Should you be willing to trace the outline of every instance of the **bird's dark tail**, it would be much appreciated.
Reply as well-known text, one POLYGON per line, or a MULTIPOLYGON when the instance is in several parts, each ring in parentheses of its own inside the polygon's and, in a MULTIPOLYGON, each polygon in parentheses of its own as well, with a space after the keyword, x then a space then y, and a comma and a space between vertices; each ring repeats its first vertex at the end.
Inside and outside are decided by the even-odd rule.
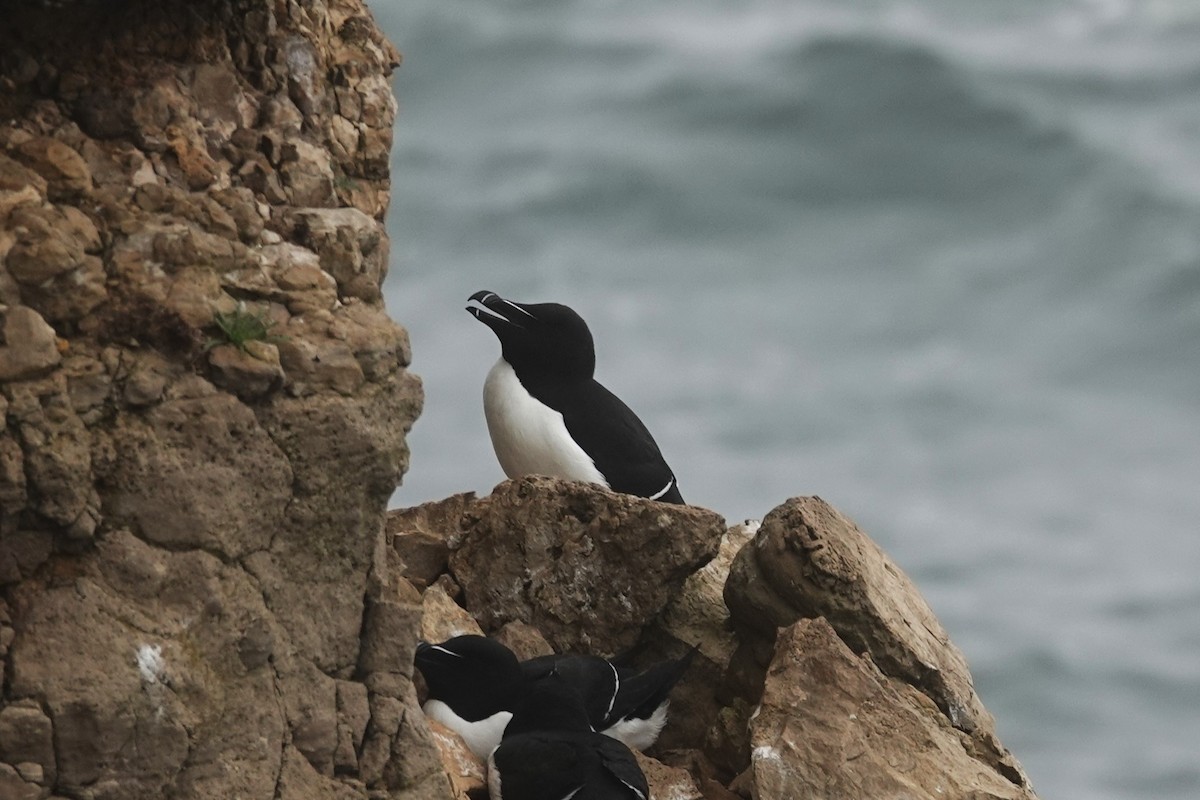
POLYGON ((621 679, 622 690, 619 697, 619 707, 614 707, 610 716, 612 720, 631 718, 647 719, 668 699, 669 693, 682 677, 694 658, 699 646, 695 645, 679 659, 658 663, 635 675, 621 679))

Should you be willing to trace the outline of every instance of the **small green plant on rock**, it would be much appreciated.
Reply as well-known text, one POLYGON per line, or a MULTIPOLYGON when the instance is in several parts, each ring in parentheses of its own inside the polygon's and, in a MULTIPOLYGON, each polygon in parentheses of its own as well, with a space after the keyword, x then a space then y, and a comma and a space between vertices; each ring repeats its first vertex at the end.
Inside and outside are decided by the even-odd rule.
POLYGON ((252 341, 275 342, 281 341, 283 337, 271 335, 271 329, 277 324, 275 320, 269 318, 267 308, 261 308, 254 311, 248 310, 244 302, 239 301, 233 311, 226 313, 218 311, 214 314, 213 323, 220 332, 223 338, 210 338, 205 345, 205 351, 222 344, 231 344, 244 351, 246 350, 246 343, 252 341))
POLYGON ((341 173, 334 178, 334 185, 337 190, 342 191, 357 191, 359 187, 358 181, 348 175, 341 173))

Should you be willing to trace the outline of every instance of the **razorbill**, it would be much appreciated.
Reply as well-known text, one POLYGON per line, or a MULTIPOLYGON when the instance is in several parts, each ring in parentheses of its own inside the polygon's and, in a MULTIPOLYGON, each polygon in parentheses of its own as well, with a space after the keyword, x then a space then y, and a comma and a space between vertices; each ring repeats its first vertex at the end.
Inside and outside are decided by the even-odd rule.
POLYGON ((656 741, 666 722, 670 692, 689 666, 696 652, 695 647, 680 658, 661 662, 641 671, 620 665, 599 656, 565 654, 544 656, 521 662, 521 668, 527 680, 540 678, 552 670, 556 672, 579 693, 590 721, 596 730, 620 740, 633 749, 645 751, 656 741))
POLYGON ((504 472, 512 479, 532 473, 600 484, 615 491, 673 503, 683 503, 675 477, 647 428, 628 406, 594 379, 595 355, 592 335, 583 319, 569 307, 554 303, 524 304, 505 299, 490 290, 473 293, 467 311, 493 330, 501 344, 503 354, 487 375, 484 387, 484 410, 493 446, 504 472))
POLYGON ((520 662, 506 646, 482 636, 465 634, 438 644, 419 643, 415 660, 429 688, 429 697, 423 708, 427 715, 459 732, 472 750, 483 759, 497 743, 512 715, 532 684, 553 672, 578 694, 591 728, 642 751, 654 744, 666 721, 669 693, 694 658, 695 648, 679 659, 661 662, 641 671, 614 663, 598 656, 564 654, 544 656, 520 662))
POLYGON ((648 783, 634 756, 627 746, 616 740, 593 731, 577 694, 559 674, 553 671, 530 682, 529 689, 517 707, 500 744, 487 758, 488 796, 493 800, 649 800, 648 783))
POLYGON ((460 734, 469 748, 480 760, 484 760, 499 743, 506 726, 512 717, 512 710, 524 692, 525 682, 517 657, 505 646, 483 636, 459 636, 440 644, 418 642, 415 660, 428 688, 428 697, 422 708, 426 715, 460 734))

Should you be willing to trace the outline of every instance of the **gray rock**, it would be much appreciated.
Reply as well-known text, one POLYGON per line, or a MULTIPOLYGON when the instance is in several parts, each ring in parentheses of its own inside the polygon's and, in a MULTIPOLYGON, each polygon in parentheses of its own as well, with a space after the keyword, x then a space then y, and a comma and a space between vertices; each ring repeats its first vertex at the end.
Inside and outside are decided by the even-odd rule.
POLYGON ((824 619, 803 620, 780 632, 759 709, 750 722, 752 752, 747 780, 754 797, 777 798, 818 796, 831 800, 902 796, 916 800, 941 800, 948 797, 969 797, 984 800, 1031 800, 1035 797, 1027 784, 1010 781, 963 747, 963 739, 925 694, 907 683, 884 676, 870 658, 857 656, 824 619))
POLYGON ((284 221, 295 241, 315 251, 320 259, 321 267, 336 279, 341 296, 377 301, 380 297, 380 287, 386 271, 388 250, 386 238, 379 222, 355 208, 299 208, 285 214, 284 221))
POLYGON ((590 485, 540 477, 529 477, 500 484, 490 496, 475 501, 462 515, 457 543, 450 559, 451 572, 463 589, 465 603, 488 632, 516 619, 536 626, 556 649, 613 654, 632 646, 692 573, 715 556, 725 529, 720 516, 701 508, 658 503, 590 485))
POLYGON ((31 508, 47 521, 60 526, 69 539, 82 540, 92 537, 99 517, 100 499, 92 483, 91 440, 83 423, 74 412, 67 394, 65 378, 59 373, 41 380, 9 384, 10 399, 9 416, 14 421, 24 456, 24 468, 31 508))
POLYGON ((0 381, 15 381, 43 375, 61 362, 61 358, 54 329, 34 309, 23 306, 0 308, 0 324, 3 330, 3 340, 0 344, 0 381))
POLYGON ((285 374, 280 362, 279 349, 274 343, 252 340, 239 347, 232 345, 220 345, 210 350, 208 359, 214 383, 234 393, 244 400, 261 398, 282 387, 285 380, 285 374))
POLYGON ((67 200, 90 193, 92 188, 91 172, 86 162, 76 150, 58 140, 42 137, 29 139, 14 150, 17 156, 46 180, 50 200, 67 200))
POLYGON ((357 771, 358 767, 358 753, 362 747, 370 717, 370 707, 368 690, 364 684, 351 681, 337 681, 336 688, 338 723, 338 743, 335 755, 335 769, 357 771))
POLYGON ((195 399, 166 400, 142 416, 122 418, 112 430, 113 460, 105 466, 107 512, 113 523, 127 525, 148 541, 172 548, 202 547, 235 559, 266 548, 283 521, 292 479, 292 467, 250 410, 231 396, 223 393, 195 399))
POLYGON ((794 498, 768 514, 752 542, 743 547, 734 561, 724 595, 742 642, 728 669, 731 688, 754 702, 778 628, 788 627, 800 619, 824 617, 853 653, 867 654, 884 674, 902 681, 923 693, 940 709, 948 724, 966 734, 978 758, 1019 787, 1028 787, 1028 780, 1013 757, 996 739, 993 720, 975 693, 967 664, 911 581, 866 535, 829 505, 815 498, 794 498))
POLYGON ((53 736, 53 727, 50 719, 34 701, 18 701, 0 710, 0 761, 12 764, 32 763, 38 766, 44 778, 54 781, 56 776, 56 765, 53 736))
POLYGON ((7 763, 0 763, 0 796, 8 800, 40 800, 42 793, 41 787, 35 783, 29 782, 19 774, 17 769, 7 763))

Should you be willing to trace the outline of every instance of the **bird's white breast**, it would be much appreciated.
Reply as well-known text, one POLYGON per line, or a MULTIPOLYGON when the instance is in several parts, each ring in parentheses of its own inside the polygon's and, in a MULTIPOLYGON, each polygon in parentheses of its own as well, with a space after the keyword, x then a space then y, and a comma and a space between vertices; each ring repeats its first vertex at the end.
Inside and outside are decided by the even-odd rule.
POLYGON ((562 414, 534 398, 521 383, 511 366, 501 357, 490 371, 484 384, 484 410, 494 449, 505 474, 511 478, 532 474, 544 475, 608 485, 591 458, 569 435, 562 414))
POLYGON ((500 742, 505 728, 512 717, 512 712, 502 711, 484 719, 472 722, 464 719, 458 715, 445 703, 439 700, 428 700, 422 708, 426 715, 460 734, 467 745, 478 758, 486 761, 491 753, 500 742))

